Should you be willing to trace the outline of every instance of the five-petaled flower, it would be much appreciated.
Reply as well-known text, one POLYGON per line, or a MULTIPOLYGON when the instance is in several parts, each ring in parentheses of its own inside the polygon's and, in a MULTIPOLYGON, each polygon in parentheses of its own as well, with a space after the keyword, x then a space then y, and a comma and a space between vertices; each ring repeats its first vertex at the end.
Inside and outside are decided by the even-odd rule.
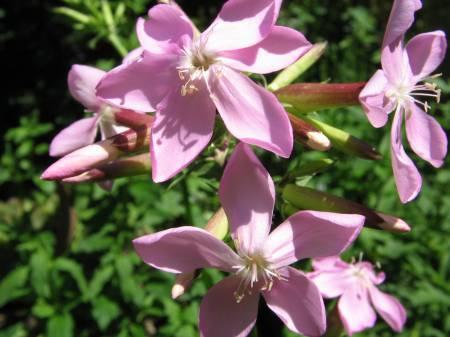
POLYGON ((425 99, 434 98, 439 102, 440 96, 440 90, 435 85, 426 81, 434 77, 432 74, 444 59, 447 45, 445 33, 441 31, 430 32, 417 35, 404 45, 404 34, 414 21, 414 14, 422 5, 420 0, 395 0, 387 26, 383 42, 381 59, 382 69, 377 71, 360 94, 360 99, 369 120, 374 127, 383 127, 386 123, 390 112, 395 111, 391 133, 391 160, 397 188, 401 200, 404 204, 414 199, 420 191, 422 183, 420 174, 412 161, 405 152, 402 145, 402 134, 401 129, 403 117, 406 121, 406 133, 408 141, 413 151, 420 157, 436 167, 441 167, 447 152, 447 136, 436 120, 426 113, 430 107, 425 99))
POLYGON ((90 66, 74 64, 68 74, 68 85, 71 95, 89 111, 95 114, 91 117, 84 118, 73 123, 61 131, 55 136, 50 145, 50 156, 63 156, 80 148, 93 143, 100 128, 101 138, 104 139, 121 132, 125 131, 127 128, 115 124, 112 114, 119 109, 97 99, 95 88, 105 74, 102 70, 90 66))
POLYGON ((398 300, 392 296, 380 291, 376 286, 383 282, 385 278, 385 273, 375 273, 374 269, 371 263, 367 262, 358 262, 354 264, 349 264, 341 260, 338 256, 323 258, 313 260, 313 267, 315 271, 308 275, 310 278, 318 287, 323 296, 327 298, 334 298, 340 296, 338 303, 338 311, 345 330, 348 335, 373 327, 376 321, 376 314, 372 308, 371 303, 392 329, 398 332, 402 331, 406 318, 406 313, 404 308, 398 300))
POLYGON ((293 146, 292 129, 285 111, 274 95, 255 83, 239 71, 262 74, 277 71, 289 65, 310 49, 311 45, 301 33, 289 28, 275 25, 282 0, 229 0, 224 5, 215 21, 201 34, 197 33, 189 19, 177 6, 164 4, 156 5, 149 10, 147 20, 139 19, 137 23, 137 33, 142 49, 141 56, 114 69, 106 75, 97 88, 97 93, 103 100, 128 109, 145 112, 156 111, 151 137, 152 176, 155 182, 165 181, 184 169, 201 152, 211 139, 217 110, 230 133, 243 142, 259 146, 283 157, 289 157, 293 146))
POLYGON ((315 258, 339 254, 352 242, 359 233, 364 222, 364 216, 307 211, 297 212, 269 234, 270 230, 275 199, 275 191, 272 179, 253 153, 249 146, 241 143, 230 158, 221 181, 219 196, 230 223, 231 233, 237 254, 223 242, 204 230, 193 227, 183 227, 171 229, 138 238, 133 241, 137 253, 147 264, 162 270, 175 273, 185 273, 201 268, 214 267, 233 274, 211 288, 201 303, 199 324, 202 337, 243 337, 249 334, 256 321, 260 293, 269 307, 286 325, 292 331, 310 336, 320 336, 325 332, 326 319, 323 301, 317 288, 302 272, 287 266, 299 260, 311 257, 315 258))

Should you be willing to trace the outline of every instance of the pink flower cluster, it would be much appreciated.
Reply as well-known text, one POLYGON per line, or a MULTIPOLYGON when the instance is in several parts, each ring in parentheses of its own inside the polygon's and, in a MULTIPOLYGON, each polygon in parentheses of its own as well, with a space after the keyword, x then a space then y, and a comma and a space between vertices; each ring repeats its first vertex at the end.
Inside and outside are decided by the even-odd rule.
MULTIPOLYGON (((228 220, 235 251, 208 231, 190 226, 169 229, 133 240, 136 253, 150 266, 172 273, 191 273, 200 268, 216 268, 231 274, 210 289, 201 304, 199 323, 201 337, 243 337, 248 335, 255 324, 261 295, 267 305, 291 331, 309 336, 320 336, 326 332, 326 317, 323 299, 339 297, 338 310, 345 330, 349 335, 373 326, 376 319, 374 308, 395 331, 402 330, 406 317, 405 310, 398 300, 376 288, 384 281, 384 273, 377 274, 369 262, 347 264, 338 257, 357 237, 366 219, 361 215, 299 210, 271 231, 276 192, 274 182, 249 145, 254 145, 285 158, 290 157, 293 147, 293 130, 288 115, 275 95, 249 78, 245 73, 265 74, 283 69, 295 62, 311 49, 311 44, 300 32, 276 24, 282 0, 227 0, 214 22, 201 34, 175 3, 156 5, 149 10, 147 18, 137 20, 136 29, 140 47, 129 54, 121 65, 106 73, 88 66, 74 65, 69 73, 69 88, 71 95, 95 115, 77 121, 59 133, 50 144, 51 156, 61 156, 93 143, 99 128, 103 139, 124 131, 124 126, 118 126, 114 114, 127 110, 143 114, 154 112, 149 141, 153 180, 158 183, 168 180, 188 166, 211 141, 217 114, 230 134, 240 141, 228 161, 220 183, 219 198, 228 220), (312 257, 314 272, 306 274, 291 266, 294 262, 312 257)), ((410 202, 421 190, 421 176, 402 147, 401 126, 405 117, 407 139, 415 153, 436 167, 441 166, 447 151, 447 138, 439 124, 425 112, 430 108, 424 98, 439 98, 440 92, 434 84, 426 82, 442 61, 446 51, 446 36, 442 31, 420 34, 404 45, 404 34, 414 21, 414 14, 421 6, 420 0, 395 0, 382 45, 382 69, 377 71, 362 91, 359 98, 371 124, 379 128, 387 123, 389 113, 395 111, 392 127, 391 148, 393 170, 401 202, 410 202)), ((47 179, 52 173, 48 171, 44 174, 47 179)))

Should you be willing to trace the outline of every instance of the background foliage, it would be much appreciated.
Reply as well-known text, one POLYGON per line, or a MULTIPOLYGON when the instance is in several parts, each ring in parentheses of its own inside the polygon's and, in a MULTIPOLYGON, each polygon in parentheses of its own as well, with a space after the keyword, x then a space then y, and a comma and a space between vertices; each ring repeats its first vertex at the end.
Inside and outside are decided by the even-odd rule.
MULTIPOLYGON (((179 337, 197 336, 197 317, 199 302, 208 288, 222 277, 214 271, 203 272, 190 291, 178 301, 170 300, 171 275, 152 270, 138 260, 131 246, 131 239, 139 235, 182 224, 202 226, 218 206, 216 194, 221 169, 202 161, 173 184, 154 185, 147 176, 118 181, 110 194, 93 185, 67 186, 39 180, 39 175, 51 161, 47 154, 49 142, 56 131, 82 115, 82 108, 70 98, 66 86, 66 75, 72 63, 91 64, 107 69, 120 62, 121 54, 137 45, 133 27, 136 17, 144 14, 153 2, 144 0, 41 0, 3 1, 0 10, 0 42, 3 78, 0 169, 0 337, 174 336, 179 337)), ((450 196, 447 192, 450 185, 450 168, 447 161, 443 169, 435 170, 422 161, 416 161, 424 174, 424 189, 416 201, 405 206, 400 205, 396 194, 388 156, 388 129, 375 130, 370 127, 359 107, 320 112, 321 117, 376 145, 386 159, 375 163, 330 153, 338 162, 328 171, 311 179, 308 184, 402 217, 414 227, 410 235, 394 235, 366 229, 347 256, 356 256, 362 251, 366 259, 380 262, 388 277, 384 289, 398 296, 408 309, 408 323, 401 336, 445 337, 450 335, 450 214, 450 196)), ((329 48, 323 59, 300 80, 337 82, 367 80, 377 67, 379 58, 378 49, 392 1, 305 0, 285 2, 281 18, 282 23, 301 30, 313 42, 328 40, 329 48)), ((413 32, 448 28, 449 2, 427 0, 419 16, 413 32)), ((205 27, 215 15, 222 1, 191 1, 179 1, 200 27, 205 27)), ((292 336, 263 306, 254 336, 292 336)), ((432 111, 448 131, 450 127, 450 101, 445 101, 432 111)), ((272 175, 281 174, 288 164, 264 153, 262 158, 272 175)), ((395 335, 387 326, 380 321, 376 328, 358 335, 370 337, 395 335)), ((304 162, 318 156, 299 146, 296 150, 296 161, 304 162)), ((450 93, 450 83, 446 77, 440 82, 445 92, 450 93)), ((441 70, 449 75, 450 67, 448 61, 441 70)))

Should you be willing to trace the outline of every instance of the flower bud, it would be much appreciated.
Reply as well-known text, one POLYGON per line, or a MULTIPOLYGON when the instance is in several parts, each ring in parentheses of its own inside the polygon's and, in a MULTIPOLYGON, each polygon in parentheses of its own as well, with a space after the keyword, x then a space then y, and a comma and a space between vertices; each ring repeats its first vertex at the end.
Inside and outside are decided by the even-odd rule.
POLYGON ((402 219, 373 210, 363 205, 330 194, 305 187, 290 184, 285 186, 283 190, 283 198, 295 208, 285 208, 285 212, 289 214, 296 208, 298 210, 311 210, 331 212, 355 214, 360 214, 366 217, 365 226, 370 228, 381 229, 393 232, 401 233, 410 231, 410 226, 405 222, 402 219))
POLYGON ((44 171, 40 179, 49 180, 60 180, 80 175, 85 172, 96 168, 101 165, 105 164, 118 158, 126 153, 133 153, 149 146, 150 134, 150 125, 142 125, 135 129, 131 129, 102 141, 96 143, 79 149, 61 158, 44 171))
POLYGON ((96 168, 87 171, 77 176, 63 179, 64 182, 72 183, 93 182, 97 182, 125 177, 128 177, 150 173, 151 167, 150 154, 144 153, 139 155, 130 157, 123 158, 101 165, 96 168))
POLYGON ((172 288, 171 293, 172 299, 175 299, 184 294, 187 289, 190 288, 191 284, 195 277, 196 272, 194 270, 193 272, 183 273, 176 276, 175 282, 172 288))
POLYGON ((318 129, 325 135, 329 138, 333 147, 343 152, 351 155, 355 155, 364 159, 374 160, 378 160, 382 158, 381 154, 372 146, 346 132, 316 119, 309 117, 303 117, 306 121, 310 123, 318 129))
POLYGON ((288 114, 293 129, 294 135, 296 140, 309 147, 315 150, 322 151, 328 150, 331 146, 330 140, 321 132, 316 128, 310 124, 292 114, 288 114))
POLYGON ((225 212, 223 208, 220 208, 210 219, 204 229, 213 235, 220 240, 224 239, 228 231, 228 220, 226 216, 225 212))

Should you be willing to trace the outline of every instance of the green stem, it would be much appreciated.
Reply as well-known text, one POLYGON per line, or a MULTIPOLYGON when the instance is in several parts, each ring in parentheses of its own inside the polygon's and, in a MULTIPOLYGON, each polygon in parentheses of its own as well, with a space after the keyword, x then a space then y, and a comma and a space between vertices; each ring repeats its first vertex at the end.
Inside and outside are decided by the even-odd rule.
POLYGON ((186 220, 188 224, 192 224, 194 223, 192 207, 190 200, 189 186, 188 185, 187 178, 184 178, 182 182, 182 186, 184 203, 186 206, 186 220))
POLYGON ((117 34, 115 33, 110 33, 109 37, 108 35, 108 40, 109 40, 116 50, 121 56, 121 57, 125 57, 128 53, 128 51, 126 47, 123 44, 121 40, 117 34))

